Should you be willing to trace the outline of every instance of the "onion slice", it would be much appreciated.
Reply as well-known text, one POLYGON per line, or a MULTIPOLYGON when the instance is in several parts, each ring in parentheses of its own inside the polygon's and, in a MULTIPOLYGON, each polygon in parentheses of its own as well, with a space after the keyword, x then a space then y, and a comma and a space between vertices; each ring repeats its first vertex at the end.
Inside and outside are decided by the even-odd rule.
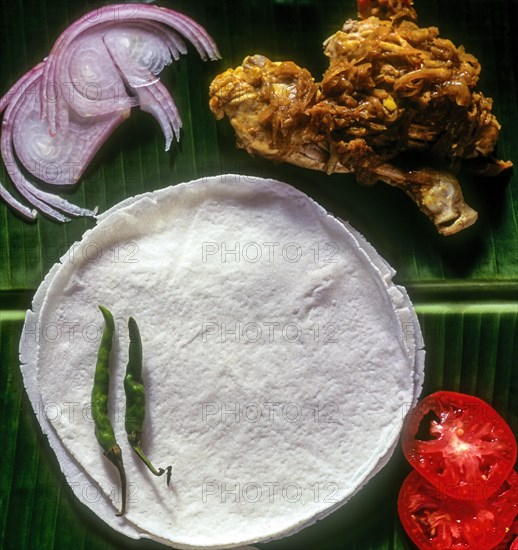
POLYGON ((59 68, 59 81, 62 86, 61 90, 52 90, 51 94, 53 101, 58 103, 56 115, 59 128, 68 128, 69 120, 69 110, 65 107, 64 102, 80 116, 89 117, 104 115, 137 106, 138 100, 133 88, 155 84, 162 69, 187 51, 184 42, 177 34, 161 24, 150 21, 138 21, 119 26, 108 24, 99 25, 83 33, 68 49, 62 57, 59 68))
POLYGON ((40 119, 38 106, 34 100, 25 103, 17 114, 13 124, 12 133, 15 152, 22 165, 37 178, 51 185, 68 186, 76 184, 86 168, 100 147, 117 127, 129 117, 129 110, 113 113, 93 119, 79 118, 75 113, 71 113, 70 125, 66 134, 59 133, 55 136, 50 136, 46 123, 40 119), (32 136, 29 141, 26 136, 32 136))
POLYGON ((24 205, 13 197, 5 188, 0 182, 0 198, 9 206, 20 214, 25 218, 29 220, 33 220, 36 219, 37 213, 36 209, 31 209, 24 205))
POLYGON ((173 136, 178 140, 182 123, 176 106, 171 96, 163 84, 158 81, 151 86, 136 89, 139 97, 140 105, 141 110, 150 113, 159 123, 164 134, 166 141, 165 150, 169 151, 173 136))
MULTIPOLYGON (((143 4, 105 6, 88 13, 70 26, 59 36, 46 60, 20 78, 0 100, 0 112, 5 110, 0 141, 0 152, 15 188, 30 204, 55 221, 69 221, 65 214, 76 216, 95 216, 96 212, 73 205, 57 195, 41 190, 29 177, 27 171, 38 180, 54 186, 75 185, 97 151, 114 129, 130 115, 131 108, 140 105, 142 110, 152 114, 161 126, 168 151, 174 138, 180 139, 181 118, 173 99, 158 77, 164 67, 187 52, 186 41, 192 42, 202 59, 218 59, 220 55, 215 43, 202 26, 188 17, 172 10, 143 4)), ((28 219, 35 219, 36 212, 17 200, 0 184, 0 198, 28 219)))
POLYGON ((94 32, 86 33, 71 46, 64 56, 59 68, 59 81, 66 87, 57 93, 56 99, 60 104, 58 110, 58 119, 61 127, 68 128, 69 120, 69 110, 64 104, 83 117, 92 117, 111 114, 115 111, 125 111, 138 104, 136 98, 128 93, 123 78, 112 60, 104 42, 104 30, 95 28, 94 32))
MULTIPOLYGON (((22 196, 33 206, 53 220, 61 222, 69 221, 68 217, 64 216, 61 212, 75 216, 95 216, 95 211, 84 209, 72 204, 58 196, 41 190, 28 180, 22 172, 16 159, 13 146, 13 125, 17 117, 24 109, 27 103, 36 102, 37 86, 42 74, 42 65, 40 65, 22 78, 23 85, 18 86, 5 111, 3 122, 3 129, 0 141, 0 151, 7 171, 14 185, 22 196)), ((15 206, 24 216, 27 212, 26 208, 21 210, 15 206)), ((33 219, 35 215, 29 210, 29 217, 33 219)))
POLYGON ((187 54, 187 47, 180 35, 171 29, 161 24, 150 21, 146 21, 146 26, 152 30, 157 34, 161 34, 163 39, 168 46, 172 56, 176 62, 181 56, 187 54))
MULTIPOLYGON (((0 99, 0 113, 2 113, 12 101, 16 97, 25 92, 28 80, 30 79, 33 73, 38 73, 41 71, 42 63, 40 63, 25 74, 17 81, 11 87, 0 99)), ((30 220, 35 220, 37 213, 36 209, 31 209, 14 198, 0 182, 0 198, 9 206, 23 217, 30 220)))
MULTIPOLYGON (((49 90, 54 90, 59 94, 59 69, 64 53, 79 36, 86 31, 100 25, 109 24, 116 26, 135 21, 152 21, 166 25, 191 42, 203 60, 209 59, 215 60, 221 57, 214 41, 202 26, 187 16, 172 10, 155 6, 143 4, 122 5, 117 4, 103 7, 86 14, 65 30, 58 38, 49 54, 44 69, 41 94, 43 98, 49 90)), ((51 134, 56 133, 58 124, 58 110, 55 101, 42 101, 42 115, 48 122, 51 134)), ((63 129, 67 129, 64 123, 63 129)))
POLYGON ((172 63, 172 58, 169 44, 153 30, 128 25, 121 28, 111 28, 104 33, 103 40, 105 47, 109 50, 111 58, 124 76, 125 80, 131 88, 136 88, 149 85, 156 82, 161 71, 168 65, 172 63))

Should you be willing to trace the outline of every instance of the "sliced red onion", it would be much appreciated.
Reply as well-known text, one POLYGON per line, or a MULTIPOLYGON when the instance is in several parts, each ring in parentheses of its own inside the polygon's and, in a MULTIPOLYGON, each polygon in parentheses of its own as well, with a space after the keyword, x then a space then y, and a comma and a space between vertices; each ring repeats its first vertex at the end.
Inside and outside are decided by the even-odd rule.
MULTIPOLYGON (((26 177, 20 166, 40 180, 52 185, 74 185, 99 148, 118 125, 129 116, 131 108, 137 105, 157 118, 166 139, 166 151, 174 138, 179 139, 181 126, 180 114, 166 87, 160 82, 158 76, 164 67, 188 51, 184 38, 191 42, 203 59, 219 59, 219 53, 213 40, 201 26, 188 17, 174 11, 144 4, 105 6, 87 14, 63 32, 56 42, 47 59, 18 80, 0 100, 0 113, 5 109, 0 142, 0 152, 15 187, 28 202, 47 216, 57 221, 68 221, 66 214, 74 216, 94 216, 95 212, 73 205, 57 195, 43 191, 26 177)), ((34 219, 37 212, 18 201, 0 183, 0 198, 25 217, 34 219)))
POLYGON ((35 176, 49 184, 63 186, 76 184, 86 168, 100 147, 111 133, 125 120, 129 117, 129 110, 109 114, 93 119, 87 119, 79 117, 72 111, 67 134, 59 133, 55 136, 50 136, 46 123, 40 119, 38 106, 34 100, 26 103, 18 113, 13 124, 13 141, 16 154, 23 166, 35 176), (29 141, 26 136, 32 136, 29 141))
POLYGON ((178 141, 179 139, 181 121, 179 113, 173 100, 166 88, 159 80, 151 86, 143 87, 137 89, 141 110, 150 113, 160 124, 166 140, 165 150, 168 152, 174 135, 178 141))
POLYGON ((5 189, 0 182, 0 198, 8 205, 14 210, 21 214, 24 217, 30 220, 34 220, 37 215, 36 209, 31 209, 21 203, 17 200, 5 189))
POLYGON ((166 140, 165 151, 169 150, 173 137, 179 140, 182 123, 178 109, 168 91, 155 75, 161 72, 166 62, 172 62, 167 45, 162 40, 158 40, 142 23, 137 29, 133 25, 123 29, 115 29, 105 34, 104 41, 111 57, 117 66, 127 85, 133 89, 137 95, 141 109, 155 117, 162 129, 166 140))
POLYGON ((11 102, 15 98, 26 92, 28 86, 30 86, 33 81, 33 75, 40 76, 45 62, 41 62, 21 76, 0 99, 0 113, 2 113, 11 102))
MULTIPOLYGON (((62 222, 70 220, 57 210, 76 216, 94 216, 95 212, 74 205, 56 195, 42 191, 33 185, 24 175, 18 165, 14 152, 12 139, 13 131, 13 124, 19 113, 23 111, 27 103, 35 105, 37 97, 37 87, 42 74, 42 68, 40 65, 39 70, 34 70, 24 77, 25 86, 19 87, 6 108, 2 125, 2 133, 0 141, 0 151, 7 171, 14 185, 20 193, 28 202, 50 218, 62 222)), ((22 213, 26 214, 25 208, 22 213)))
POLYGON ((158 34, 162 33, 162 39, 167 43, 172 56, 174 60, 178 60, 181 55, 187 54, 187 47, 185 43, 182 39, 177 33, 165 26, 155 22, 151 21, 146 21, 147 26, 158 34))
POLYGON ((53 208, 34 193, 33 189, 45 195, 50 195, 33 187, 20 170, 16 162, 13 151, 9 132, 3 131, 0 141, 0 149, 5 166, 12 182, 22 196, 31 204, 50 218, 60 222, 70 221, 71 220, 53 208))
POLYGON ((60 64, 59 73, 59 81, 61 85, 61 93, 56 97, 58 126, 66 129, 68 125, 68 109, 63 105, 64 101, 80 116, 87 117, 103 115, 139 105, 136 96, 128 94, 126 87, 131 88, 152 84, 166 65, 172 62, 171 56, 178 60, 180 54, 186 52, 186 45, 177 34, 161 24, 150 21, 139 21, 129 23, 123 26, 101 25, 83 33, 67 51, 60 64))
MULTIPOLYGON (((38 74, 41 72, 42 64, 40 63, 21 77, 0 99, 0 113, 3 112, 13 99, 14 98, 25 92, 28 79, 29 81, 33 73, 38 74)), ((13 209, 18 212, 24 217, 33 221, 36 217, 37 213, 36 209, 31 209, 24 205, 16 199, 6 190, 4 186, 0 182, 0 198, 13 209)))
MULTIPOLYGON (((188 17, 172 10, 151 5, 141 4, 126 5, 116 5, 106 6, 88 13, 65 30, 56 41, 48 57, 45 65, 42 86, 42 97, 52 90, 59 94, 59 67, 62 61, 62 57, 67 49, 82 33, 98 25, 111 24, 115 26, 120 26, 128 22, 148 20, 163 24, 171 28, 190 41, 197 50, 202 59, 218 59, 220 56, 216 45, 203 27, 188 17)), ((58 122, 57 117, 58 109, 55 101, 44 101, 42 114, 48 121, 51 134, 56 133, 58 122)))
POLYGON ((119 28, 112 28, 106 31, 103 37, 103 41, 110 53, 112 59, 124 76, 126 82, 132 89, 152 84, 158 80, 158 76, 165 66, 171 64, 172 58, 168 43, 164 41, 162 36, 156 34, 150 29, 130 25, 119 28))
MULTIPOLYGON (((65 102, 79 115, 83 117, 94 117, 113 113, 115 111, 125 111, 138 104, 136 98, 127 93, 125 84, 104 43, 104 30, 100 30, 91 33, 87 33, 71 46, 59 68, 59 80, 62 84, 62 94, 58 99, 61 103, 65 102)), ((66 128, 68 124, 68 109, 61 109, 58 117, 61 127, 66 128)))

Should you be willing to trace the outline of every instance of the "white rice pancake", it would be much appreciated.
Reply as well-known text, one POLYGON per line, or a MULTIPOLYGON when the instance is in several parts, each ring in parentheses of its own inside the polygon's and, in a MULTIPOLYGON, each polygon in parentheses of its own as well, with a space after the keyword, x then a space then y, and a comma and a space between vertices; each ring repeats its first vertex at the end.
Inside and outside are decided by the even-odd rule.
POLYGON ((393 271, 355 230, 330 215, 300 191, 278 181, 229 174, 187 183, 128 199, 100 217, 98 224, 84 235, 49 273, 36 295, 21 338, 20 355, 25 385, 42 427, 76 496, 116 530, 133 538, 146 537, 182 548, 215 548, 234 547, 288 535, 329 514, 356 493, 390 458, 407 412, 421 391, 424 355, 419 325, 405 290, 392 283, 393 271), (112 310, 118 327, 111 367, 112 422, 122 451, 129 484, 127 512, 122 519, 114 515, 120 504, 117 473, 96 442, 89 407, 96 357, 103 325, 98 303, 112 310), (143 447, 156 466, 174 465, 171 485, 151 475, 129 447, 124 431, 124 375, 128 351, 127 318, 134 315, 142 333, 147 407, 143 447))

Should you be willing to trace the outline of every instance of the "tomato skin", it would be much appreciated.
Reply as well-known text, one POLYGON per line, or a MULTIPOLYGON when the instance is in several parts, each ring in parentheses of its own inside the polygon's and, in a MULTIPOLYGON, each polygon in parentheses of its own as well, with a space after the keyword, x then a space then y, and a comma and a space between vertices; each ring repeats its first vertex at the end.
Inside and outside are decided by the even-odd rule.
POLYGON ((399 494, 398 503, 398 511, 401 522, 407 533, 420 550, 491 550, 504 540, 511 524, 518 513, 518 474, 513 471, 509 478, 490 498, 479 501, 456 500, 449 498, 428 482, 416 471, 412 471, 404 481, 399 494))
POLYGON ((508 533, 504 539, 499 545, 495 547, 495 550, 518 550, 518 517, 510 528, 508 533))
POLYGON ((514 434, 501 416, 488 404, 479 398, 454 392, 441 391, 425 397, 408 417, 403 430, 402 439, 403 451, 409 463, 424 477, 446 495, 454 499, 471 500, 480 500, 490 497, 507 478, 514 466, 517 456, 517 447, 514 434), (430 413, 437 418, 426 425, 426 420, 430 413), (423 436, 423 424, 427 428, 423 436))
POLYGON ((516 520, 511 527, 502 542, 497 545, 493 550, 518 550, 518 520, 516 520))

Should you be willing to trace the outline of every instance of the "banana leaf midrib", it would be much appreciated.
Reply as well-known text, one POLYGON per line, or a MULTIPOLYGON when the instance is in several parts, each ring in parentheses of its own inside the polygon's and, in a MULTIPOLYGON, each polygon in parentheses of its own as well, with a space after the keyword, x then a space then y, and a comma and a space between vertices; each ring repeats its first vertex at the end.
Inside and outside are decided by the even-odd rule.
MULTIPOLYGON (((415 305, 426 304, 463 303, 470 302, 474 304, 485 303, 501 304, 518 303, 518 280, 494 281, 425 281, 404 283, 396 278, 396 283, 405 287, 415 305)), ((0 310, 25 310, 30 309, 35 289, 19 289, 15 290, 0 290, 0 310)))

